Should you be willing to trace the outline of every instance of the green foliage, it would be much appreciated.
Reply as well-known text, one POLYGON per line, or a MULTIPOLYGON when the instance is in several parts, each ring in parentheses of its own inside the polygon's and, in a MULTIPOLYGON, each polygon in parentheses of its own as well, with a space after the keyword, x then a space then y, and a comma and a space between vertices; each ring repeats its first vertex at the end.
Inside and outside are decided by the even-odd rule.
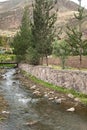
POLYGON ((84 8, 83 7, 79 7, 78 10, 78 14, 74 14, 75 18, 78 20, 82 21, 85 17, 84 12, 84 8))
POLYGON ((15 64, 0 64, 0 68, 14 68, 18 66, 15 64))
POLYGON ((56 39, 55 40, 53 43, 53 54, 59 57, 61 61, 62 65, 62 69, 66 68, 65 67, 65 62, 68 57, 68 56, 70 52, 69 47, 67 45, 66 41, 63 40, 59 41, 56 39))
POLYGON ((8 54, 0 54, 0 62, 14 62, 16 58, 15 55, 11 54, 10 55, 8 54))
POLYGON ((53 8, 53 4, 52 0, 51 1, 45 0, 35 0, 35 2, 33 6, 33 18, 32 23, 29 19, 29 10, 27 6, 25 9, 24 14, 22 19, 22 23, 20 29, 20 30, 14 38, 13 45, 14 50, 14 54, 16 54, 17 58, 18 61, 25 60, 25 58, 30 62, 28 63, 37 64, 38 64, 41 56, 42 59, 45 55, 46 59, 48 55, 52 53, 52 43, 54 35, 54 24, 56 21, 56 14, 52 12, 53 13, 50 13, 53 8), (27 50, 27 58, 25 55, 27 50))
POLYGON ((26 58, 27 62, 30 64, 34 65, 38 65, 40 60, 40 56, 37 51, 37 50, 31 47, 29 47, 27 51, 26 58))
POLYGON ((35 4, 33 6, 33 23, 32 28, 33 42, 34 44, 33 45, 36 49, 42 58, 45 56, 47 58, 48 55, 52 53, 52 43, 54 35, 54 24, 56 21, 56 13, 51 13, 49 12, 53 9, 53 5, 52 0, 48 1, 49 0, 35 0, 35 4))
POLYGON ((9 68, 13 68, 17 65, 13 64, 2 64, 5 62, 6 63, 11 62, 15 62, 16 60, 16 56, 12 54, 0 54, 0 63, 3 63, 1 64, 0 64, 0 68, 6 68, 4 67, 9 68))
POLYGON ((2 37, 0 35, 0 46, 4 45, 2 43, 2 37))
POLYGON ((5 47, 9 46, 9 38, 6 36, 0 36, 0 46, 5 47))
POLYGON ((13 48, 14 46, 14 52, 16 55, 18 60, 20 61, 25 59, 26 51, 27 49, 27 55, 26 59, 31 63, 34 64, 38 64, 40 59, 39 55, 40 56, 43 57, 44 55, 46 56, 52 52, 52 48, 51 46, 54 34, 53 30, 55 21, 56 21, 56 16, 54 12, 52 15, 49 13, 53 7, 52 6, 52 1, 44 0, 35 0, 35 3, 33 7, 33 20, 32 25, 29 19, 29 10, 27 6, 25 9, 24 14, 22 19, 22 23, 20 28, 20 32, 14 37, 13 48))
POLYGON ((78 10, 78 14, 74 14, 74 15, 78 22, 78 27, 74 27, 72 28, 68 26, 67 27, 67 36, 68 34, 67 42, 69 47, 70 47, 72 54, 77 55, 79 55, 80 59, 80 64, 81 66, 82 59, 82 55, 85 54, 86 54, 87 50, 86 52, 87 44, 87 39, 86 41, 83 37, 82 28, 82 23, 84 19, 86 16, 84 13, 84 9, 85 8, 81 7, 81 0, 79 0, 80 5, 79 6, 78 10))
POLYGON ((72 28, 68 27, 68 33, 67 31, 68 37, 67 42, 70 47, 71 51, 73 55, 81 55, 82 53, 82 55, 86 54, 87 40, 83 39, 85 40, 82 39, 83 35, 82 37, 82 32, 79 32, 76 28, 72 28))
POLYGON ((17 59, 20 63, 21 60, 25 60, 26 49, 27 50, 28 49, 30 42, 31 33, 31 29, 29 17, 29 8, 27 7, 25 7, 24 14, 23 13, 22 23, 20 29, 20 30, 16 35, 14 38, 13 42, 12 46, 13 45, 14 50, 13 51, 15 55, 16 53, 17 59))

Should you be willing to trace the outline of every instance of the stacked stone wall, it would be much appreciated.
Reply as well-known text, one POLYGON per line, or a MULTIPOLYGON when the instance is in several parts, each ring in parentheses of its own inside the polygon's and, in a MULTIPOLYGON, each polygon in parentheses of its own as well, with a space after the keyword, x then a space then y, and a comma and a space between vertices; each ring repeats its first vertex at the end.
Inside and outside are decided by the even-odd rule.
POLYGON ((59 70, 53 69, 49 67, 37 66, 33 66, 26 64, 20 64, 19 67, 20 69, 24 70, 30 74, 38 78, 39 79, 43 80, 43 81, 51 83, 58 86, 64 87, 70 89, 74 89, 79 92, 86 94, 87 94, 87 72, 78 70, 72 70, 74 71, 66 70, 59 70))

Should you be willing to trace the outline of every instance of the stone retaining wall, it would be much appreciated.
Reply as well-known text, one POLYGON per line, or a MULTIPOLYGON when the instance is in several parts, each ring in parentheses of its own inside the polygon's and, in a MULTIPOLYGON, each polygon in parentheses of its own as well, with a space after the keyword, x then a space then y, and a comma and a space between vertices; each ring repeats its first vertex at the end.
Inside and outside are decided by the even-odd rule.
POLYGON ((20 64, 19 67, 20 69, 24 70, 30 74, 40 79, 50 83, 54 84, 58 86, 64 87, 70 89, 72 88, 79 92, 86 94, 87 94, 87 72, 79 71, 80 70, 75 71, 65 70, 56 70, 49 67, 37 66, 33 66, 26 64, 20 64))

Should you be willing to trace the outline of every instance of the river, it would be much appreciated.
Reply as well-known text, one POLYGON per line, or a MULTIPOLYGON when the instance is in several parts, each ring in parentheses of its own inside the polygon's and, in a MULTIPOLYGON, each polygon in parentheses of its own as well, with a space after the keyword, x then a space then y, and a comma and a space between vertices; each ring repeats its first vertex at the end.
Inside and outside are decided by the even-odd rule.
POLYGON ((43 98, 36 98, 32 96, 32 92, 29 90, 23 89, 25 88, 21 85, 19 80, 17 79, 16 78, 15 71, 17 70, 13 69, 9 69, 3 76, 5 78, 1 81, 0 82, 0 93, 3 93, 5 100, 7 100, 9 105, 9 113, 10 113, 7 120, 0 124, 0 130, 87 130, 87 113, 82 114, 78 114, 74 112, 68 112, 63 109, 59 105, 52 103, 48 102, 47 100, 42 97, 43 98))

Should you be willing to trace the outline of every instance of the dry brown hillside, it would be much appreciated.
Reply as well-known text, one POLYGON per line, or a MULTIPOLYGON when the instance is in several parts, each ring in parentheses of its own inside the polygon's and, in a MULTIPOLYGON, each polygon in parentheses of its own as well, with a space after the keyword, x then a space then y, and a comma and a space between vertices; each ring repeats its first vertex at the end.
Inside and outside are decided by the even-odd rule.
MULTIPOLYGON (((0 3, 0 30, 8 30, 12 32, 13 31, 17 30, 19 27, 21 23, 22 16, 24 7, 27 4, 29 4, 30 8, 32 4, 32 0, 8 0, 8 1, 0 3)), ((59 26, 66 27, 64 26, 68 23, 72 23, 71 22, 74 24, 75 22, 73 16, 73 14, 77 11, 78 7, 78 5, 73 2, 69 0, 54 0, 55 8, 56 9, 58 9, 58 16, 57 25, 59 26)), ((86 21, 83 23, 85 24, 84 27, 86 25, 86 21)))

